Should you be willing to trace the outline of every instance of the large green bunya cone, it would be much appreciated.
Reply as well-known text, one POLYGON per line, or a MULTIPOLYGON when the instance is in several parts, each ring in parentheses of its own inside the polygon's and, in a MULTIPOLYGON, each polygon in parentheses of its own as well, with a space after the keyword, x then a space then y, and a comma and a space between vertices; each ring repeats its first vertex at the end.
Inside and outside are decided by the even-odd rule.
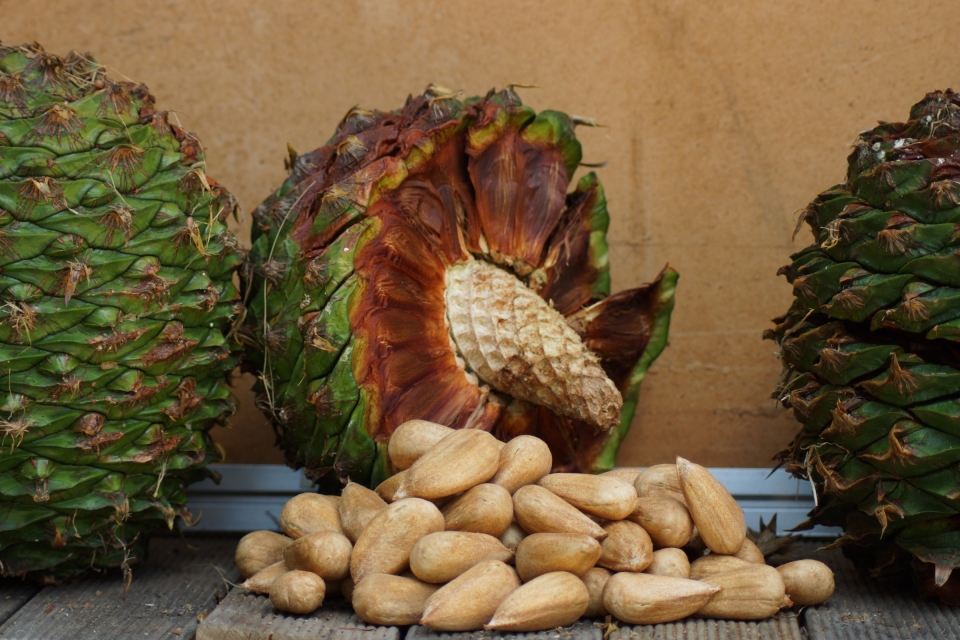
POLYGON ((633 416, 644 372, 665 346, 677 274, 667 268, 653 284, 610 296, 606 235, 608 216, 602 187, 594 174, 587 174, 567 193, 581 154, 572 119, 556 111, 533 112, 510 89, 462 102, 446 90, 433 86, 395 112, 351 110, 326 146, 292 160, 292 173, 282 187, 256 210, 247 281, 249 365, 260 376, 260 404, 270 418, 290 464, 333 491, 346 479, 373 485, 394 472, 385 453, 391 432, 406 419, 425 419, 454 427, 484 428, 504 440, 526 433, 544 438, 552 449, 556 469, 589 471, 609 469, 633 416), (489 377, 491 369, 460 329, 469 313, 487 323, 497 307, 500 334, 488 323, 489 352, 512 376, 489 377), (555 400, 577 384, 581 364, 600 376, 582 386, 602 390, 609 403, 590 397, 591 389, 555 400), (547 339, 568 341, 552 360, 547 339), (460 294, 476 284, 476 297, 467 302, 460 294), (574 353, 583 358, 570 366, 563 357, 574 353), (539 335, 520 335, 539 326, 539 335))
POLYGON ((196 138, 169 122, 144 85, 111 81, 91 58, 73 53, 63 59, 34 46, 0 47, 0 399, 0 559, 3 575, 54 582, 105 567, 128 567, 143 557, 150 532, 173 527, 178 516, 189 522, 184 485, 210 475, 205 465, 218 458, 207 431, 235 410, 224 378, 238 360, 227 338, 232 319, 241 309, 232 276, 242 258, 224 220, 235 209, 232 197, 205 174, 202 150, 196 138))
POLYGON ((876 576, 896 581, 913 572, 927 590, 956 605, 959 579, 947 579, 960 564, 960 342, 960 97, 949 91, 932 93, 912 108, 908 123, 883 124, 861 135, 850 158, 847 181, 818 196, 802 216, 812 229, 817 242, 793 256, 793 263, 780 270, 794 286, 795 301, 768 336, 777 340, 785 369, 775 394, 805 426, 779 458, 794 475, 813 479, 819 501, 808 523, 843 527, 846 533, 838 542, 848 555, 876 576))

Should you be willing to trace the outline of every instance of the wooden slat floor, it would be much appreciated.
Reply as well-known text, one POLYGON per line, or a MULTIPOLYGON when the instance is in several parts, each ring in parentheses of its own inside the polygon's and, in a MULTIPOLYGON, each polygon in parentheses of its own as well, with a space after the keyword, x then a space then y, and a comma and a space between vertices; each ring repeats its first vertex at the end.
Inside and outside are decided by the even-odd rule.
POLYGON ((355 640, 620 640, 814 640, 845 639, 897 640, 909 638, 960 638, 960 610, 921 599, 909 590, 891 592, 861 578, 838 551, 816 552, 817 543, 803 541, 786 558, 814 557, 829 563, 836 573, 837 591, 828 603, 796 613, 787 611, 770 620, 755 623, 693 619, 665 625, 609 627, 600 620, 583 620, 569 627, 536 633, 504 634, 489 632, 440 634, 418 626, 404 628, 371 626, 360 621, 346 604, 333 598, 311 616, 293 616, 276 611, 265 596, 257 596, 229 586, 239 578, 231 558, 239 536, 195 536, 154 538, 147 561, 135 569, 133 584, 125 594, 120 574, 99 576, 64 586, 39 588, 15 581, 0 581, 0 640, 126 640, 130 639, 231 640, 297 640, 316 639, 355 640))

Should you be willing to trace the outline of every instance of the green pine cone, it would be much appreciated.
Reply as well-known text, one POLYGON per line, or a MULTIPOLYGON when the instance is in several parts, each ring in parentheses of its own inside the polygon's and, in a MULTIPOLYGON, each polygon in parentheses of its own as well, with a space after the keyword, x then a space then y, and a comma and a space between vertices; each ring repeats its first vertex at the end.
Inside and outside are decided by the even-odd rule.
POLYGON ((845 535, 838 543, 876 575, 907 576, 912 557, 920 575, 930 574, 934 590, 944 585, 960 560, 960 491, 960 324, 960 96, 949 91, 930 93, 912 109, 907 123, 883 124, 861 135, 849 160, 848 180, 819 195, 802 216, 814 233, 816 243, 792 256, 792 263, 779 270, 793 286, 795 303, 766 336, 778 342, 784 370, 774 396, 792 410, 804 428, 779 458, 794 475, 813 479, 819 498, 809 523, 844 527, 845 535))
POLYGON ((236 350, 227 336, 241 305, 232 277, 242 258, 225 220, 235 207, 233 197, 206 175, 200 141, 171 122, 143 85, 111 80, 89 55, 54 56, 36 45, 0 49, 0 446, 0 560, 3 575, 57 582, 96 568, 128 567, 143 556, 150 532, 173 528, 178 517, 191 522, 184 492, 186 484, 208 476, 207 463, 219 458, 207 431, 235 410, 224 378, 237 363, 236 350))

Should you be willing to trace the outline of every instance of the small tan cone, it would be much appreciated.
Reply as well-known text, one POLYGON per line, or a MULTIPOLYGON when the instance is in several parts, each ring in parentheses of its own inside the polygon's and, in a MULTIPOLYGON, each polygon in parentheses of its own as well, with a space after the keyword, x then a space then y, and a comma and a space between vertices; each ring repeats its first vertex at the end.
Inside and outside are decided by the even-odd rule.
POLYGON ((280 523, 285 533, 292 538, 296 539, 309 534, 327 531, 343 534, 338 504, 322 495, 314 493, 304 493, 296 496, 287 501, 280 514, 280 523))
POLYGON ((417 578, 426 582, 438 584, 449 582, 475 565, 485 561, 495 560, 506 563, 512 562, 514 554, 500 543, 498 539, 486 534, 456 531, 443 531, 426 535, 415 544, 410 556, 410 568, 417 578))
POLYGON ((438 585, 428 584, 416 579, 386 574, 370 574, 352 591, 352 606, 359 617, 367 623, 388 626, 406 626, 418 623, 423 613, 427 600, 439 589, 438 585))
POLYGON ((654 575, 690 579, 691 565, 687 556, 683 550, 675 548, 666 548, 654 551, 652 562, 643 572, 654 575))
POLYGON ((528 533, 573 533, 589 535, 597 539, 604 539, 607 534, 602 527, 564 500, 550 491, 538 485, 527 485, 517 490, 513 495, 514 513, 517 523, 528 533))
POLYGON ((693 521, 685 505, 672 498, 663 495, 659 496, 638 498, 634 511, 625 518, 643 527, 648 533, 656 548, 675 547, 682 547, 688 543, 693 531, 693 521))
POLYGON ((624 573, 616 574, 610 578, 604 591, 604 605, 611 614, 620 620, 632 624, 658 624, 679 620, 693 614, 704 606, 720 590, 718 587, 687 579, 639 573, 624 573))
POLYGON ((676 464, 658 464, 644 469, 635 479, 634 486, 639 497, 669 497, 685 504, 685 499, 681 487, 676 464))
POLYGON ((701 580, 707 577, 733 570, 738 569, 751 564, 737 557, 711 553, 696 559, 690 566, 690 578, 696 580, 701 580))
POLYGON ((293 543, 293 539, 284 535, 270 531, 254 531, 242 537, 237 546, 235 553, 235 562, 243 578, 249 578, 264 569, 283 559, 283 550, 289 545, 293 543))
POLYGON ((835 586, 834 574, 828 566, 821 562, 811 559, 804 559, 780 565, 777 569, 785 584, 786 593, 795 606, 811 606, 823 603, 833 594, 835 586))
POLYGON ((509 441, 501 450, 498 471, 489 482, 503 487, 511 494, 521 487, 529 484, 533 484, 549 473, 552 467, 552 455, 546 443, 540 439, 533 436, 521 435, 509 441))
POLYGON ((491 617, 505 598, 520 586, 520 581, 515 571, 510 567, 499 561, 486 561, 476 565, 442 587, 428 599, 420 623, 436 631, 470 631, 480 629, 491 617))
POLYGON ((394 498, 416 497, 433 500, 457 494, 487 481, 495 475, 499 466, 500 450, 497 440, 489 433, 474 429, 458 429, 445 437, 422 456, 407 470, 394 498))
POLYGON ((485 482, 470 489, 441 509, 445 520, 445 528, 449 531, 464 531, 485 534, 498 537, 508 528, 513 520, 513 501, 509 492, 501 486, 485 482))
POLYGON ((404 470, 409 468, 421 457, 442 439, 454 431, 452 428, 425 420, 410 420, 397 427, 391 435, 388 444, 388 454, 391 462, 396 470, 404 470))
POLYGON ((746 525, 742 511, 736 501, 720 482, 703 467, 678 456, 677 466, 681 486, 690 514, 706 546, 715 553, 731 555, 739 551, 746 537, 746 525))
POLYGON ((706 577, 701 582, 719 587, 720 591, 695 615, 699 617, 724 618, 739 620, 758 620, 768 618, 785 606, 791 606, 791 600, 786 597, 784 581, 777 570, 767 565, 746 563, 743 567, 706 577))
POLYGON ((653 544, 649 535, 640 525, 627 521, 608 522, 603 528, 608 534, 601 544, 601 553, 598 563, 602 567, 615 571, 624 571, 639 572, 645 570, 653 560, 653 544))
POLYGON ((515 559, 517 572, 525 583, 541 575, 552 572, 563 571, 579 576, 595 565, 601 554, 601 545, 592 537, 580 534, 552 533, 534 533, 523 539, 518 546, 515 559))
POLYGON ((269 590, 269 597, 274 606, 281 611, 302 615, 311 613, 321 606, 325 593, 325 584, 319 576, 310 572, 294 570, 283 574, 274 581, 269 590))
POLYGON ((378 513, 387 507, 387 503, 375 492, 357 483, 350 482, 343 489, 339 506, 339 512, 342 526, 344 533, 351 542, 355 543, 362 531, 373 518, 378 513))
POLYGON ((637 498, 636 490, 633 486, 614 477, 575 473, 555 473, 544 476, 537 483, 557 495, 572 505, 588 514, 609 520, 620 520, 628 516, 634 509, 637 498))
POLYGON ((245 581, 240 586, 254 593, 268 594, 273 582, 281 575, 290 570, 283 560, 282 560, 263 569, 252 576, 245 581))
POLYGON ((585 617, 602 617, 610 614, 603 603, 603 591, 606 584, 612 574, 609 570, 599 567, 595 567, 590 569, 580 577, 587 588, 590 598, 588 606, 583 615, 585 617))
POLYGON ((442 530, 444 524, 442 514, 431 502, 417 498, 410 498, 395 502, 379 513, 374 518, 361 534, 354 548, 350 563, 350 574, 357 586, 366 575, 374 573, 398 574, 408 567, 409 557, 416 543, 424 536, 442 530))
POLYGON ((542 575, 521 586, 503 600, 490 621, 482 628, 504 631, 536 631, 569 625, 579 619, 585 612, 590 600, 589 590, 578 577, 568 572, 554 572, 542 575))
POLYGON ((342 534, 330 532, 323 532, 303 536, 284 549, 284 561, 291 570, 298 570, 309 571, 318 575, 326 581, 339 581, 349 574, 351 556, 353 547, 347 537, 342 534))

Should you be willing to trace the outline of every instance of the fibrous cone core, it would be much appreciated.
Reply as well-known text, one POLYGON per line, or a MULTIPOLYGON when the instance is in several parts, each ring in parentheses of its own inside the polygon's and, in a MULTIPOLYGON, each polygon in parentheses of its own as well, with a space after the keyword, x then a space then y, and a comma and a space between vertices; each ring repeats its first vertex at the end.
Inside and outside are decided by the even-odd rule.
POLYGON ((447 270, 446 295, 447 315, 453 339, 468 368, 482 380, 496 389, 513 397, 549 408, 559 414, 587 422, 601 432, 619 425, 623 399, 615 384, 607 377, 597 356, 590 351, 562 315, 511 273, 482 260, 472 259, 452 266, 447 270))

